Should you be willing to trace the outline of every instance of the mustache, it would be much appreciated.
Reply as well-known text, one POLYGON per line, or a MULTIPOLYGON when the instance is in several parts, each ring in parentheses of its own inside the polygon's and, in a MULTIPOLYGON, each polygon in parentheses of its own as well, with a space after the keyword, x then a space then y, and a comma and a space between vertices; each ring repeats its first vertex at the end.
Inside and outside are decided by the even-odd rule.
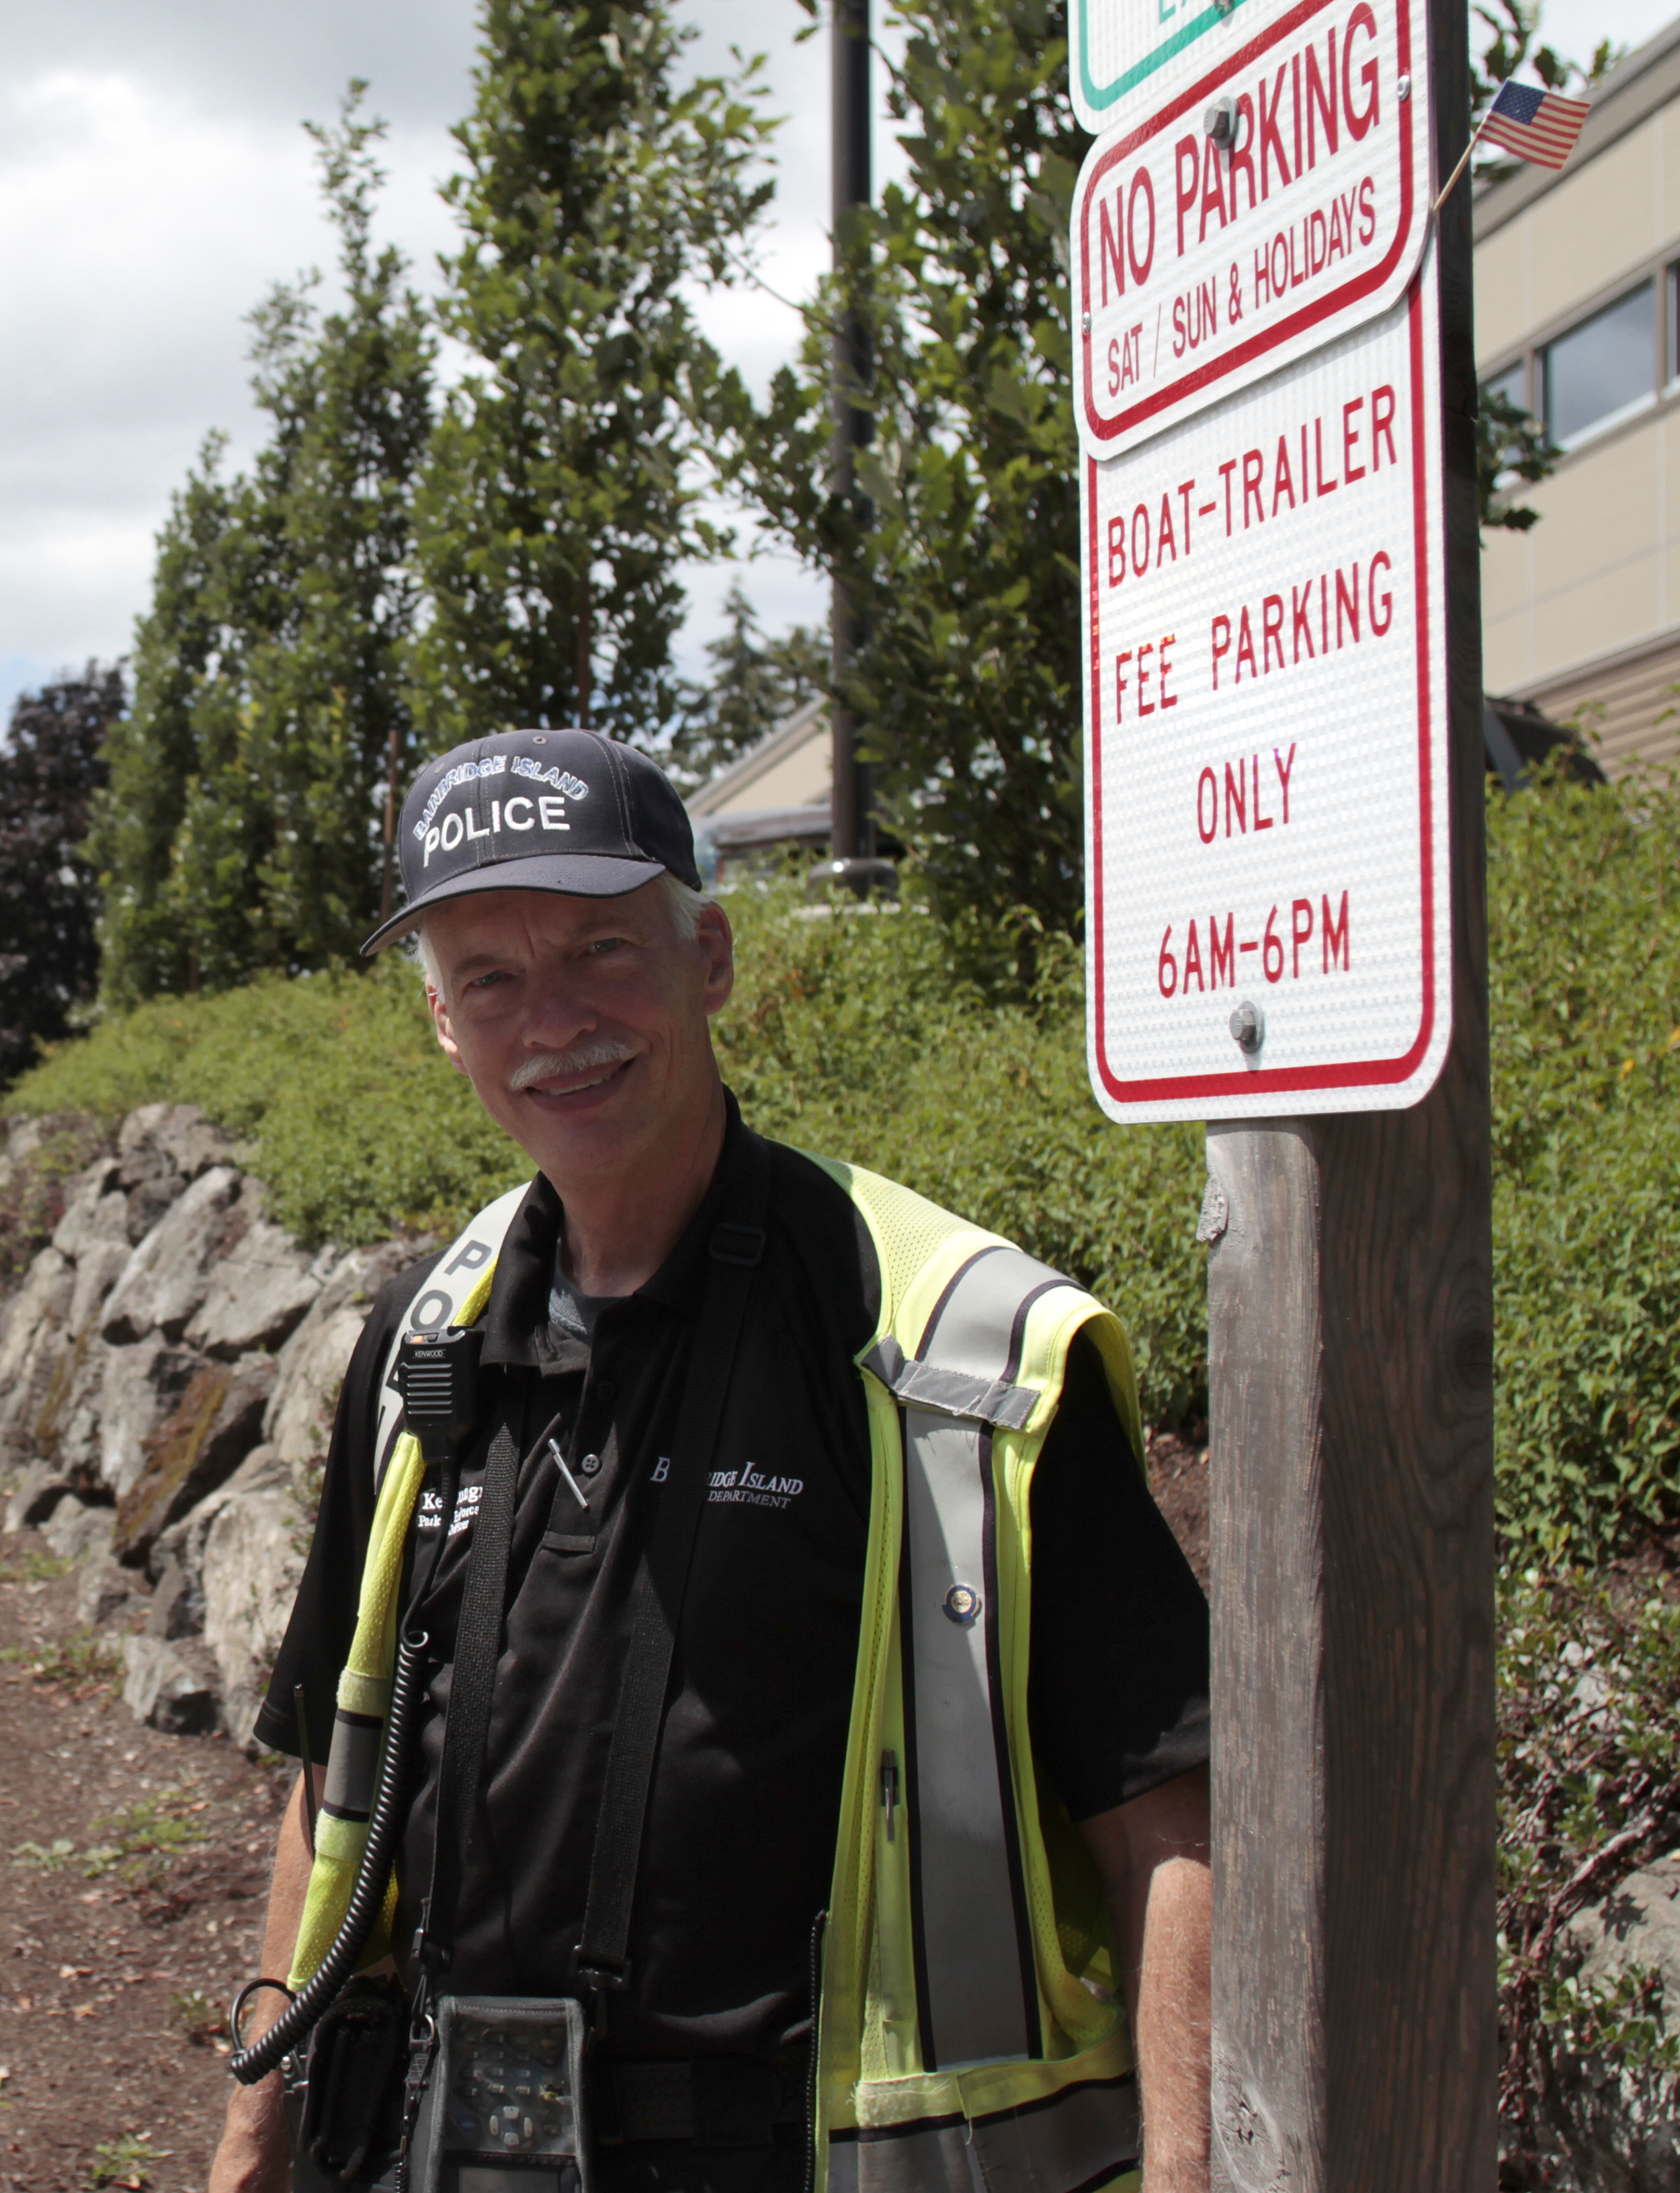
POLYGON ((613 1066, 637 1056, 635 1047, 620 1039, 597 1037, 575 1045, 563 1051, 533 1056, 522 1062, 509 1078, 509 1091, 517 1094, 540 1080, 569 1079, 596 1068, 613 1066))

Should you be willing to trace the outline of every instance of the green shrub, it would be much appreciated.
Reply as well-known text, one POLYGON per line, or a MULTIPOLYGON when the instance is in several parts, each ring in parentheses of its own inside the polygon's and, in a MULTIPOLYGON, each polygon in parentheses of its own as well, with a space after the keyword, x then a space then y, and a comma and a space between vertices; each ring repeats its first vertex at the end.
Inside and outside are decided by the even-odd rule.
POLYGON ((73 1108, 114 1119, 145 1102, 193 1102, 249 1145, 248 1155, 270 1184, 272 1213, 306 1240, 363 1242, 400 1229, 449 1223, 529 1171, 437 1050, 416 972, 401 959, 386 959, 369 973, 340 970, 291 980, 272 976, 213 996, 160 999, 102 1022, 86 1039, 51 1048, 43 1064, 14 1086, 4 1108, 10 1112, 73 1108))
POLYGON ((48 1240, 64 1211, 66 1182, 111 1147, 106 1123, 84 1112, 72 1110, 42 1120, 35 1147, 13 1161, 0 1185, 0 1287, 16 1280, 48 1240))
POLYGON ((1508 2150, 1534 2164, 1544 2144, 1541 2120, 1552 2097, 1560 2057, 1591 2059, 1670 2120, 1680 2087, 1680 2006, 1665 2005, 1660 1973, 1633 1968, 1614 1981, 1591 1982, 1577 1970, 1568 1928, 1580 1912, 1610 1903, 1631 1873, 1671 1845, 1680 1787, 1671 1709, 1680 1679, 1680 1610, 1659 1592, 1574 1570, 1551 1575, 1507 1569, 1500 1577, 1499 1937, 1502 2034, 1500 2110, 1508 2150))
MULTIPOLYGON (((1007 930, 953 934, 923 913, 810 915, 790 884, 730 897, 741 944, 740 987, 717 1030, 724 1070, 754 1125, 800 1145, 871 1165, 1001 1231, 1097 1289, 1126 1320, 1137 1353, 1146 1417, 1172 1421, 1205 1406, 1202 1255, 1193 1240, 1203 1177, 1197 1129, 1112 1130, 1100 1116, 1085 1082, 1080 974, 1063 947, 1038 939, 1037 988, 1020 1003, 994 1002, 1021 959, 1007 930)), ((105 1022, 85 1039, 58 1047, 10 1092, 9 1111, 73 1107, 110 1119, 146 1102, 194 1102, 249 1143, 249 1159, 270 1184, 273 1214, 309 1241, 378 1240, 399 1228, 449 1228, 529 1170, 437 1050, 415 971, 392 957, 369 973, 329 972, 289 982, 272 976, 214 997, 161 999, 105 1022)))
POLYGON ((1667 779, 1637 778, 1596 792, 1551 776, 1517 799, 1493 801, 1489 837, 1490 982, 1493 1032, 1497 1445, 1502 1527, 1548 1559, 1592 1559, 1680 1511, 1680 1267, 1674 1240, 1680 1154, 1675 1131, 1680 1080, 1680 881, 1674 872, 1680 793, 1667 779))
MULTIPOLYGON (((1672 876, 1680 793, 1649 777, 1589 791, 1542 771, 1528 793, 1489 802, 1489 872, 1500 1517, 1507 1538, 1546 1560, 1588 1560, 1680 1510, 1680 1261, 1671 1248, 1680 1144, 1671 1130, 1680 1075, 1680 879, 1672 876)), ((944 925, 924 913, 813 914, 785 881, 730 896, 741 946, 739 988, 717 1030, 724 1070, 755 1125, 804 1147, 871 1165, 1010 1236, 1111 1301, 1134 1337, 1148 1419, 1174 1423, 1205 1409, 1205 1273, 1193 1234, 1204 1168, 1197 1127, 1114 1128, 1101 1118, 1086 1085, 1082 972, 1066 943, 1009 924, 944 925)), ((446 1228, 528 1170, 437 1051, 414 970, 390 958, 371 971, 265 979, 214 998, 158 999, 59 1048, 12 1091, 6 1109, 111 1120, 144 1101, 193 1102, 247 1141, 279 1219, 309 1240, 367 1241, 403 1227, 446 1228)))
POLYGON ((1025 1003, 997 1003, 970 972, 991 939, 955 936, 924 913, 810 919, 792 898, 772 895, 740 910, 741 975, 735 997, 718 1028, 719 1054, 747 1117, 764 1131, 820 1154, 854 1159, 1006 1235, 1090 1287, 1117 1309, 1133 1339, 1146 1422, 1174 1422, 1206 1411, 1204 1256, 1193 1238, 1205 1174, 1198 1127, 1114 1128, 1099 1112, 1087 1085, 1082 979, 1078 963, 1057 940, 1042 939, 1036 988, 1025 1003))

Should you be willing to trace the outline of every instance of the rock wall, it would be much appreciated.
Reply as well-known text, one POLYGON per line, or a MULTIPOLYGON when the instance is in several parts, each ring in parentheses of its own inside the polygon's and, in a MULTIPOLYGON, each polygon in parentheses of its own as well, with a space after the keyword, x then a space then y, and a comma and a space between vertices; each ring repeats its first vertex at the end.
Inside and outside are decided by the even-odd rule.
MULTIPOLYGON (((6 1530, 39 1527, 57 1553, 82 1565, 77 1620, 121 1645, 128 1704, 140 1718, 181 1734, 216 1730, 247 1743, 300 1572, 338 1388, 374 1293, 426 1245, 413 1239, 353 1251, 307 1251, 264 1216, 262 1184, 241 1171, 231 1140, 193 1108, 150 1106, 124 1120, 115 1150, 69 1182, 62 1218, 0 1313, 0 1486, 9 1485, 6 1530)), ((1546 2182, 1559 2193, 1680 2193, 1680 2133, 1669 2086, 1562 2059, 1546 2182)), ((1680 1858, 1656 1859, 1570 1929, 1569 1964, 1593 1980, 1654 1966, 1666 1978, 1665 2030, 1680 2032, 1680 1858)), ((34 1123, 14 1122, 0 1156, 0 1189, 35 1146, 34 1123)))
MULTIPOLYGON (((130 1708, 154 1725, 186 1732, 219 1728, 246 1742, 301 1568, 337 1389, 374 1293, 426 1245, 411 1240, 349 1251, 307 1251, 264 1215, 262 1184, 239 1168, 231 1139, 191 1107, 150 1106, 123 1121, 115 1149, 68 1183, 63 1217, 0 1314, 0 1480, 10 1484, 6 1529, 39 1526, 57 1554, 83 1565, 77 1612, 83 1625, 121 1640, 130 1708)), ((33 1123, 13 1122, 0 1162, 0 1187, 34 1148, 33 1123)))

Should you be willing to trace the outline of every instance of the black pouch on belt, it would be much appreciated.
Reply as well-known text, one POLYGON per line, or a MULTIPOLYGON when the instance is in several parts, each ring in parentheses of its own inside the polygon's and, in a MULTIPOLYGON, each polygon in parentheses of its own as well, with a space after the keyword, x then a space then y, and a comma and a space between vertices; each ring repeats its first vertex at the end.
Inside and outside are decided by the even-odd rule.
POLYGON ((397 1984, 356 1981, 323 2014, 301 2058, 287 2058, 282 2099, 293 2152, 292 2193, 346 2193, 346 2188, 369 2184, 394 2150, 402 2132, 400 2069, 408 2033, 407 2004, 397 1984))

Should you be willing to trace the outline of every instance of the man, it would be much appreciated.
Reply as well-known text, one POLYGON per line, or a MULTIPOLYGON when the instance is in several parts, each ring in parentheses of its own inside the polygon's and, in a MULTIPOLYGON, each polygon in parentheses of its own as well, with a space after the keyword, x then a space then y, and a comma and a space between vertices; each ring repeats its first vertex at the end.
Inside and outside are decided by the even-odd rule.
MULTIPOLYGON (((308 1566, 257 1735, 300 1755, 300 1691, 315 1758, 337 1746, 321 1851, 355 1813, 338 1762, 367 1740, 347 1665, 400 1466, 386 1369, 404 1326, 482 1331, 478 1405, 449 1515, 435 1470, 414 1501, 403 1589, 427 1684, 404 1795, 390 1940, 406 1984, 586 2004, 596 2178, 609 2193, 793 2193, 804 2186, 934 2193, 1025 2167, 1046 2193, 1135 2182, 1140 2088, 1149 2193, 1206 2187, 1208 2138, 1207 1632, 1202 1596, 1142 1484, 1130 1371, 1117 1326, 1068 1281, 891 1184, 751 1136, 721 1082, 709 1033, 733 983, 730 925, 701 892, 677 796, 645 756, 589 733, 561 730, 471 741, 423 771, 403 810, 403 910, 366 948, 418 930, 438 1042, 538 1171, 533 1183, 380 1294, 345 1380, 308 1566), (493 1583, 494 1692, 465 1812, 445 1761, 457 1640, 471 1629, 475 1539, 506 1559, 493 1583), (645 1778, 624 1763, 647 1726, 645 1778)), ((306 1979, 344 1910, 329 1855, 310 1865, 301 1787, 280 1836, 262 1970, 306 1979)), ((286 2139, 275 2077, 234 2093, 211 2193, 283 2185, 286 2139)))

